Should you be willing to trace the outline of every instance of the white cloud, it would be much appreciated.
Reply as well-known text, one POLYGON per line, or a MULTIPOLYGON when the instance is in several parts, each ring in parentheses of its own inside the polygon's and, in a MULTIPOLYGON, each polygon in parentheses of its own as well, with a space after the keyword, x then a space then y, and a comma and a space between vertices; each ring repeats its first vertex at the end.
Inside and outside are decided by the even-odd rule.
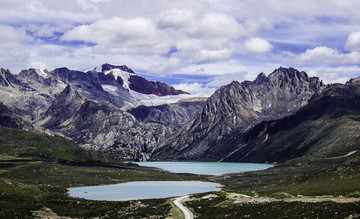
POLYGON ((15 28, 11 26, 5 25, 0 24, 0 43, 3 44, 10 42, 16 42, 20 43, 24 42, 31 41, 33 40, 31 36, 28 35, 24 29, 20 28, 15 28))
POLYGON ((77 69, 84 69, 96 66, 106 62, 125 64, 134 69, 140 69, 144 73, 160 75, 179 73, 217 76, 216 81, 218 85, 234 78, 239 80, 252 79, 261 71, 268 72, 281 65, 297 67, 301 69, 316 69, 319 75, 336 80, 347 78, 346 67, 359 65, 360 39, 360 15, 358 11, 360 0, 305 0, 301 1, 275 0, 201 0, 197 1, 189 0, 154 0, 150 1, 140 0, 125 1, 111 0, 1 0, 0 5, 0 55, 0 66, 17 69, 33 65, 53 67, 66 66, 77 69), (337 76, 320 75, 318 66, 327 66, 324 71, 337 76), (91 42, 83 45, 72 40, 91 42), (228 72, 244 72, 238 76, 228 72), (345 48, 348 52, 334 49, 345 48))
POLYGON ((348 80, 352 78, 359 77, 360 73, 360 67, 354 65, 331 67, 324 65, 319 65, 321 66, 301 67, 301 71, 302 70, 306 72, 311 76, 316 76, 320 78, 323 82, 327 84, 330 83, 344 83, 348 81, 348 80))
POLYGON ((160 14, 158 18, 157 17, 158 23, 157 21, 158 25, 161 29, 172 28, 176 29, 180 28, 184 28, 190 25, 194 22, 194 18, 193 14, 189 11, 181 10, 177 9, 173 9, 171 10, 163 12, 165 13, 160 14))
POLYGON ((57 1, 55 0, 36 0, 32 1, 22 0, 17 0, 10 4, 5 1, 0 1, 0 21, 4 23, 15 25, 25 25, 33 23, 34 24, 42 24, 46 23, 50 24, 59 23, 77 23, 92 22, 98 19, 102 16, 96 8, 84 8, 78 1, 70 0, 57 1))
POLYGON ((164 74, 175 73, 185 65, 185 61, 182 59, 174 57, 164 60, 161 60, 161 62, 155 63, 148 67, 147 71, 150 73, 155 74, 164 74))
POLYGON ((28 43, 34 42, 34 39, 26 33, 26 31, 22 28, 16 28, 6 25, 0 24, 0 67, 8 68, 14 72, 17 73, 28 63, 30 59, 30 53, 25 45, 28 43))
POLYGON ((216 76, 206 85, 210 86, 214 86, 217 87, 223 86, 230 83, 235 80, 240 82, 244 81, 247 77, 248 73, 244 71, 245 72, 242 72, 228 73, 216 76))
POLYGON ((61 24, 57 25, 43 24, 38 25, 34 24, 30 24, 30 25, 26 27, 26 30, 30 32, 31 32, 32 36, 37 37, 57 37, 56 34, 65 32, 67 30, 72 27, 70 24, 61 24))
POLYGON ((5 44, 0 43, 0 67, 3 68, 10 69, 12 73, 18 73, 29 63, 30 59, 30 55, 26 47, 21 44, 14 42, 9 42, 5 44))
POLYGON ((165 35, 156 29, 155 25, 151 20, 143 18, 124 19, 124 18, 115 17, 113 18, 98 21, 89 25, 84 25, 78 26, 65 33, 62 39, 68 41, 82 41, 96 43, 100 51, 104 52, 121 53, 154 54, 165 53, 170 49, 170 44, 168 43, 165 35))
POLYGON ((360 31, 358 32, 352 32, 348 37, 345 45, 345 49, 347 49, 349 51, 356 51, 360 50, 360 31))
POLYGON ((172 85, 174 88, 182 90, 190 93, 192 97, 208 97, 212 95, 216 90, 216 88, 212 87, 204 86, 203 84, 197 83, 179 83, 181 84, 176 84, 172 85))
POLYGON ((226 38, 218 38, 202 39, 198 39, 194 38, 184 37, 185 38, 179 40, 175 42, 176 46, 179 50, 186 51, 190 51, 209 50, 222 50, 223 48, 228 46, 229 42, 230 41, 226 38))
POLYGON ((355 17, 359 17, 357 10, 360 6, 360 2, 356 0, 319 0, 315 1, 311 0, 293 1, 283 0, 263 0, 263 6, 274 13, 307 16, 336 16, 355 17))
POLYGON ((232 51, 229 49, 224 49, 220 50, 203 50, 199 51, 194 60, 196 64, 212 63, 215 62, 222 60, 225 60, 231 57, 232 51))
POLYGON ((246 31, 242 25, 236 21, 233 17, 226 14, 218 13, 209 13, 194 22, 192 26, 187 30, 187 34, 192 37, 199 38, 219 38, 223 37, 230 38, 236 38, 246 34, 246 31))
POLYGON ((269 52, 273 47, 268 41, 257 37, 253 38, 252 38, 246 41, 244 47, 249 53, 259 54, 269 52))
POLYGON ((307 64, 334 64, 332 65, 339 64, 356 64, 360 62, 360 53, 358 52, 344 53, 339 52, 338 50, 326 47, 320 46, 313 49, 307 49, 304 53, 300 54, 297 58, 300 63, 307 64))

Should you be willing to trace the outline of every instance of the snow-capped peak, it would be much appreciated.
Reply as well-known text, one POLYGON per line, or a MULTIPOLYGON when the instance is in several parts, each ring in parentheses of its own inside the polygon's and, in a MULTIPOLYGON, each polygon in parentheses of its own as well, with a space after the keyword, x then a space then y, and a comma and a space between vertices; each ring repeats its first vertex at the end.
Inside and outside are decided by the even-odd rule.
POLYGON ((113 70, 106 71, 103 73, 107 75, 111 73, 114 75, 116 81, 119 76, 123 81, 123 87, 128 90, 130 90, 129 83, 129 79, 131 75, 135 75, 135 74, 120 70, 121 69, 111 69, 113 70))

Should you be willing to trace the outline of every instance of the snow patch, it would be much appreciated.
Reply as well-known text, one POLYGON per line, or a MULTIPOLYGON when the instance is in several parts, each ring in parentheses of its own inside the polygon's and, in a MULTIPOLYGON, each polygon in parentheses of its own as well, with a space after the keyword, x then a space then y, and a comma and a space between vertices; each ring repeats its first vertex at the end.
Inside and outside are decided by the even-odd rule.
POLYGON ((67 87, 67 84, 66 84, 61 81, 60 80, 58 85, 62 91, 63 90, 67 87))
POLYGON ((128 90, 130 91, 129 84, 129 79, 131 75, 135 75, 135 74, 123 71, 119 69, 111 69, 113 70, 105 71, 104 74, 107 75, 111 73, 115 76, 115 79, 116 81, 119 76, 123 81, 123 87, 128 90))
POLYGON ((155 106, 165 104, 175 103, 176 102, 183 99, 187 99, 192 96, 185 94, 175 95, 161 96, 157 96, 153 94, 147 95, 149 94, 144 94, 134 91, 130 90, 129 92, 132 97, 136 100, 132 103, 127 103, 129 104, 123 108, 126 109, 142 105, 147 106, 155 106))
MULTIPOLYGON (((157 96, 153 94, 143 94, 129 89, 129 93, 134 99, 133 98, 134 101, 129 102, 126 107, 127 108, 132 107, 136 107, 141 105, 150 106, 154 106, 158 105, 174 103, 180 100, 184 99, 188 99, 191 95, 184 94, 178 95, 158 96, 157 96)), ((100 86, 111 95, 119 97, 120 95, 118 92, 118 87, 110 85, 105 85, 105 84, 100 86)))
POLYGON ((37 69, 35 70, 37 74, 45 78, 48 76, 46 72, 42 69, 37 69))
POLYGON ((182 99, 189 98, 189 95, 185 94, 175 95, 161 96, 157 96, 153 94, 147 95, 149 94, 144 94, 140 93, 130 90, 130 95, 132 95, 139 104, 140 105, 152 106, 170 103, 174 103, 182 99))
POLYGON ((102 88, 107 92, 114 96, 119 96, 119 95, 116 91, 119 89, 115 86, 109 85, 101 85, 102 88))

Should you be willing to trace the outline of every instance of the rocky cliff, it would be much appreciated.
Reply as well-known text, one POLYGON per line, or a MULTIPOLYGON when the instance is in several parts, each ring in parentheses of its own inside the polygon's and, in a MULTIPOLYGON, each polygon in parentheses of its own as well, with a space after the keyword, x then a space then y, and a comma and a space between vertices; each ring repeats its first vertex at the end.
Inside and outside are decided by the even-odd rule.
POLYGON ((202 112, 197 115, 194 120, 173 135, 163 144, 162 148, 157 150, 152 159, 207 160, 218 160, 227 155, 232 149, 232 145, 223 146, 234 134, 243 133, 263 121, 278 119, 290 115, 308 103, 308 100, 316 93, 325 88, 322 82, 316 77, 310 77, 305 73, 292 68, 283 68, 281 67, 273 72, 268 77, 262 73, 252 82, 247 81, 240 83, 235 81, 230 84, 219 89, 209 98, 202 112))
POLYGON ((324 91, 313 96, 308 105, 302 108, 291 115, 281 119, 269 121, 265 121, 257 125, 244 134, 233 136, 232 140, 227 143, 233 145, 233 150, 228 156, 224 157, 223 161, 262 162, 281 162, 302 156, 321 159, 328 158, 334 159, 349 156, 359 150, 360 146, 360 78, 350 80, 347 84, 334 84, 327 87, 324 91))
MULTIPOLYGON (((109 153, 113 157, 120 160, 147 160, 153 151, 170 133, 170 128, 157 124, 149 124, 138 122, 132 115, 117 108, 107 103, 81 99, 80 104, 75 105, 62 111, 69 119, 57 126, 49 127, 53 131, 71 139, 76 143, 85 148, 91 150, 103 151, 109 153)), ((49 119, 46 125, 49 125, 49 121, 58 121, 56 110, 54 116, 55 120, 49 119)))
POLYGON ((177 103, 167 104, 156 106, 141 106, 127 110, 131 114, 139 121, 147 123, 155 123, 164 125, 168 127, 175 128, 179 128, 191 121, 196 115, 198 113, 202 110, 205 104, 205 100, 199 100, 197 101, 192 101, 190 102, 184 101, 177 103))
MULTIPOLYGON (((83 147, 93 150, 100 150, 108 152, 119 159, 147 160, 152 152, 170 133, 171 128, 160 124, 154 124, 138 121, 130 114, 122 109, 125 105, 128 109, 134 104, 138 104, 139 96, 150 100, 156 96, 137 92, 129 88, 129 78, 136 75, 131 69, 125 66, 116 66, 104 64, 101 72, 94 70, 85 72, 71 70, 65 67, 55 69, 51 71, 36 69, 27 69, 22 71, 17 75, 3 69, 0 70, 0 100, 5 104, 1 106, 1 125, 11 127, 24 128, 27 123, 37 131, 67 137, 83 147)), ((169 85, 161 84, 166 90, 175 91, 169 85)), ((132 84, 145 82, 144 87, 150 82, 144 79, 132 84)), ((172 95, 173 92, 165 93, 161 95, 172 95)), ((159 86, 159 92, 164 91, 159 86)), ((186 119, 178 116, 177 119, 186 119)), ((172 119, 173 124, 177 122, 172 119)), ((139 83, 138 87, 143 86, 139 83)))
POLYGON ((0 126, 10 128, 20 129, 27 130, 33 130, 33 128, 31 124, 25 121, 19 116, 5 106, 4 104, 0 102, 0 126))
POLYGON ((141 103, 141 95, 147 95, 146 98, 159 98, 157 95, 140 93, 131 89, 131 77, 135 75, 132 70, 125 66, 116 66, 104 64, 101 72, 96 69, 84 72, 61 68, 50 71, 35 69, 24 70, 17 76, 4 69, 0 69, 0 101, 0 125, 24 129, 28 127, 37 131, 66 137, 87 149, 104 151, 121 160, 198 160, 219 161, 280 162, 301 156, 336 157, 358 150, 359 134, 359 116, 360 78, 354 79, 345 84, 337 84, 325 86, 318 77, 310 77, 305 73, 292 68, 278 68, 268 76, 262 73, 253 81, 234 82, 221 88, 205 101, 181 101, 176 103, 153 106, 130 107, 141 103))

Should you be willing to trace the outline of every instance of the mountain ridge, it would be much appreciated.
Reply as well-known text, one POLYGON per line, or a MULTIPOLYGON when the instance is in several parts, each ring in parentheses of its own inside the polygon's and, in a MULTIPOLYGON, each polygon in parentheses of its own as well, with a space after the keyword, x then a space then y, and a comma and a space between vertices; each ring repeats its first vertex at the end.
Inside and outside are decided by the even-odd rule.
MULTIPOLYGON (((67 68, 58 68, 51 71, 35 69, 22 70, 19 75, 14 75, 3 68, 0 72, 0 84, 1 100, 7 108, 17 116, 25 121, 36 129, 68 138, 86 149, 103 151, 120 160, 186 160, 266 162, 282 162, 288 159, 306 155, 305 147, 317 147, 315 140, 299 149, 293 141, 298 136, 304 139, 314 139, 313 134, 320 130, 334 133, 335 129, 352 131, 344 126, 348 118, 352 121, 348 127, 352 127, 356 123, 357 109, 356 100, 359 96, 360 78, 355 78, 344 84, 334 84, 326 86, 318 77, 309 77, 305 72, 290 68, 279 67, 268 75, 261 73, 252 81, 233 82, 218 89, 210 98, 179 101, 175 103, 153 106, 141 106, 141 100, 131 96, 135 91, 130 89, 130 79, 134 72, 126 66, 119 66, 104 64, 101 72, 90 70, 86 72, 74 71, 67 68), (311 124, 306 108, 316 114, 318 109, 322 120, 317 124, 311 124), (278 133, 282 126, 291 128, 286 138, 282 138, 278 133), (327 120, 325 115, 330 115, 328 108, 341 115, 327 120), (298 124, 303 130, 288 126, 294 123, 298 124), (341 119, 333 127, 326 123, 335 123, 336 118, 341 119), (319 124, 325 124, 326 130, 322 130, 319 124), (303 123, 295 118, 306 118, 303 123), (332 108, 326 105, 330 103, 338 108, 332 108), (276 142, 282 142, 279 146, 276 142), (131 106, 126 104, 131 102, 131 106)), ((350 136, 342 135, 344 139, 350 136)), ((328 135, 325 140, 332 138, 328 135)))
POLYGON ((285 68, 281 67, 273 71, 267 78, 264 74, 260 74, 253 82, 245 81, 241 83, 234 81, 229 84, 218 89, 208 100, 202 112, 198 114, 190 124, 188 124, 168 139, 155 153, 153 159, 164 159, 162 153, 175 159, 186 160, 209 159, 209 153, 216 157, 222 156, 226 156, 217 145, 222 145, 220 141, 227 141, 225 136, 230 136, 234 132, 244 132, 261 121, 270 120, 287 116, 307 104, 307 101, 316 93, 326 87, 319 78, 315 77, 309 78, 305 72, 301 72, 293 68, 285 68))

